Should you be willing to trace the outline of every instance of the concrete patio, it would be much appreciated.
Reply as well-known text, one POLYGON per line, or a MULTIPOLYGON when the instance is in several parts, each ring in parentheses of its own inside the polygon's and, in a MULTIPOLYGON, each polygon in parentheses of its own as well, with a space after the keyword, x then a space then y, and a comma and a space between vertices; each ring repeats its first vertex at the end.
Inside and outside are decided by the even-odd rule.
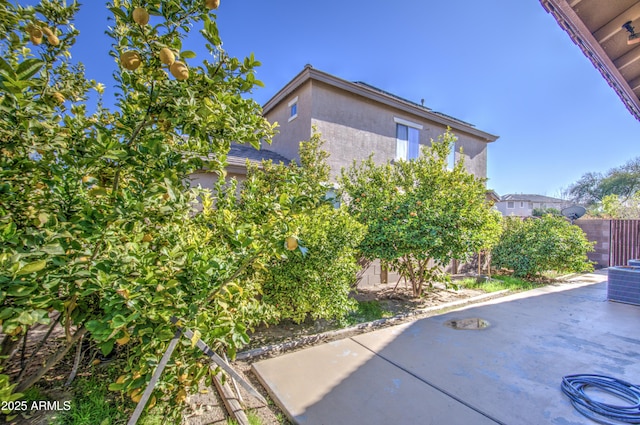
POLYGON ((606 274, 599 273, 582 276, 574 283, 546 287, 508 296, 436 316, 295 352, 253 364, 254 371, 275 401, 295 423, 335 425, 342 424, 458 424, 561 425, 595 423, 577 413, 560 389, 561 378, 568 374, 591 373, 607 375, 638 384, 640 380, 640 307, 606 301, 606 274), (487 328, 475 330, 460 330, 445 326, 447 321, 478 317, 490 322, 487 328))

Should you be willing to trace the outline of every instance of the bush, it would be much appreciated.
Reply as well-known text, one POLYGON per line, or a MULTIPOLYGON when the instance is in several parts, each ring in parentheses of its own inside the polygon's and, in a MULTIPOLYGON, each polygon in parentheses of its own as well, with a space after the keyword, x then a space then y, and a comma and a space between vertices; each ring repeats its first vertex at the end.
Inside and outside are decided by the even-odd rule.
POLYGON ((347 314, 354 306, 348 298, 349 287, 355 280, 358 267, 354 250, 363 238, 364 230, 344 209, 334 209, 326 196, 330 169, 326 163, 327 153, 321 149, 322 141, 319 134, 314 133, 309 141, 300 143, 301 166, 293 162, 288 165, 264 162, 261 168, 250 165, 247 178, 242 187, 239 200, 236 206, 242 215, 242 220, 262 226, 266 223, 277 223, 288 232, 280 239, 285 241, 285 236, 296 244, 286 256, 281 256, 270 261, 267 268, 252 278, 262 282, 263 300, 267 306, 274 308, 281 318, 288 318, 300 322, 308 315, 314 318, 340 318, 347 314), (287 215, 287 207, 294 212, 287 215))
POLYGON ((303 217, 298 221, 299 229, 298 236, 308 251, 305 256, 295 256, 273 264, 269 267, 263 287, 265 302, 275 307, 281 318, 289 318, 300 324, 308 315, 314 319, 339 319, 355 308, 355 302, 349 298, 350 288, 360 267, 356 261, 356 248, 364 236, 364 227, 358 223, 343 209, 335 209, 329 205, 323 205, 312 214, 303 217))
POLYGON ((593 270, 593 266, 587 257, 587 253, 593 250, 593 243, 588 241, 585 234, 578 226, 572 225, 563 218, 547 215, 538 219, 522 220, 518 218, 505 218, 504 223, 504 231, 499 242, 494 248, 492 254, 492 266, 499 268, 513 269, 514 276, 523 277, 533 277, 547 271, 568 272, 584 272, 593 270))

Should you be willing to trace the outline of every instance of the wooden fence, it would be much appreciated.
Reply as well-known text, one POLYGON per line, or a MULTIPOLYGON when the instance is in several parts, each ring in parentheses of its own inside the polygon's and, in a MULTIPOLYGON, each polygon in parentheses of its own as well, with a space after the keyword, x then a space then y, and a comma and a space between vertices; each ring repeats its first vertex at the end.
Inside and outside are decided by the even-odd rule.
POLYGON ((589 254, 589 259, 602 267, 626 265, 629 259, 633 259, 640 258, 640 220, 613 220, 591 219, 581 219, 574 222, 586 233, 588 240, 596 242, 595 251, 589 254))
POLYGON ((611 230, 610 253, 609 266, 627 265, 628 259, 636 259, 640 257, 640 220, 611 220, 611 230))

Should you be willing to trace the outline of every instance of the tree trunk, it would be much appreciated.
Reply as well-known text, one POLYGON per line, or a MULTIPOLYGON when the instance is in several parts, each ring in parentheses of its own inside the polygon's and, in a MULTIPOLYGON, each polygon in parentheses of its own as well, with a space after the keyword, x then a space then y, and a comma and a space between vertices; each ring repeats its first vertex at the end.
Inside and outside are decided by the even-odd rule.
POLYGON ((57 352, 52 355, 43 366, 25 380, 17 385, 16 392, 22 392, 34 385, 36 383, 54 366, 64 357, 76 342, 78 342, 87 331, 87 329, 83 326, 76 331, 76 332, 68 343, 59 348, 57 352))

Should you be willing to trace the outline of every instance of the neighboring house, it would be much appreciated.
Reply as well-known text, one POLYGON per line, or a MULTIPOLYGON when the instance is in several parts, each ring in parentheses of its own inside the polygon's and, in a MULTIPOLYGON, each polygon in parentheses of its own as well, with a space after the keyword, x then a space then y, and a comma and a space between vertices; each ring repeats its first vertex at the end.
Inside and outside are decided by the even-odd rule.
MULTIPOLYGON (((276 163, 280 162, 288 164, 290 160, 270 150, 264 149, 257 150, 251 146, 234 143, 232 143, 227 159, 228 165, 226 169, 228 178, 235 178, 239 182, 246 179, 247 168, 246 167, 247 160, 261 168, 263 160, 270 160, 276 163)), ((204 188, 213 189, 217 180, 217 174, 204 170, 200 170, 190 175, 191 183, 195 186, 200 185, 204 188)))
POLYGON ((640 0, 540 0, 542 5, 556 20, 562 29, 566 31, 574 42, 583 52, 618 95, 629 111, 636 119, 640 120, 640 0))
POLYGON ((362 161, 372 154, 375 162, 382 163, 391 160, 415 158, 419 153, 419 146, 430 145, 430 139, 437 139, 449 126, 458 139, 450 161, 451 165, 463 155, 467 170, 480 177, 486 178, 488 145, 499 137, 477 129, 473 125, 407 100, 361 82, 350 82, 331 75, 307 65, 303 70, 271 98, 263 107, 265 117, 271 122, 279 122, 278 132, 268 149, 287 158, 298 160, 299 142, 310 139, 313 125, 317 128, 325 142, 324 148, 330 155, 328 162, 331 167, 332 178, 339 176, 341 168, 350 166, 354 160, 362 161))
POLYGON ((508 194, 501 197, 499 202, 495 204, 499 212, 501 212, 503 216, 513 216, 528 217, 533 215, 533 209, 542 209, 553 208, 559 211, 571 204, 569 202, 561 199, 546 196, 531 194, 508 194))

